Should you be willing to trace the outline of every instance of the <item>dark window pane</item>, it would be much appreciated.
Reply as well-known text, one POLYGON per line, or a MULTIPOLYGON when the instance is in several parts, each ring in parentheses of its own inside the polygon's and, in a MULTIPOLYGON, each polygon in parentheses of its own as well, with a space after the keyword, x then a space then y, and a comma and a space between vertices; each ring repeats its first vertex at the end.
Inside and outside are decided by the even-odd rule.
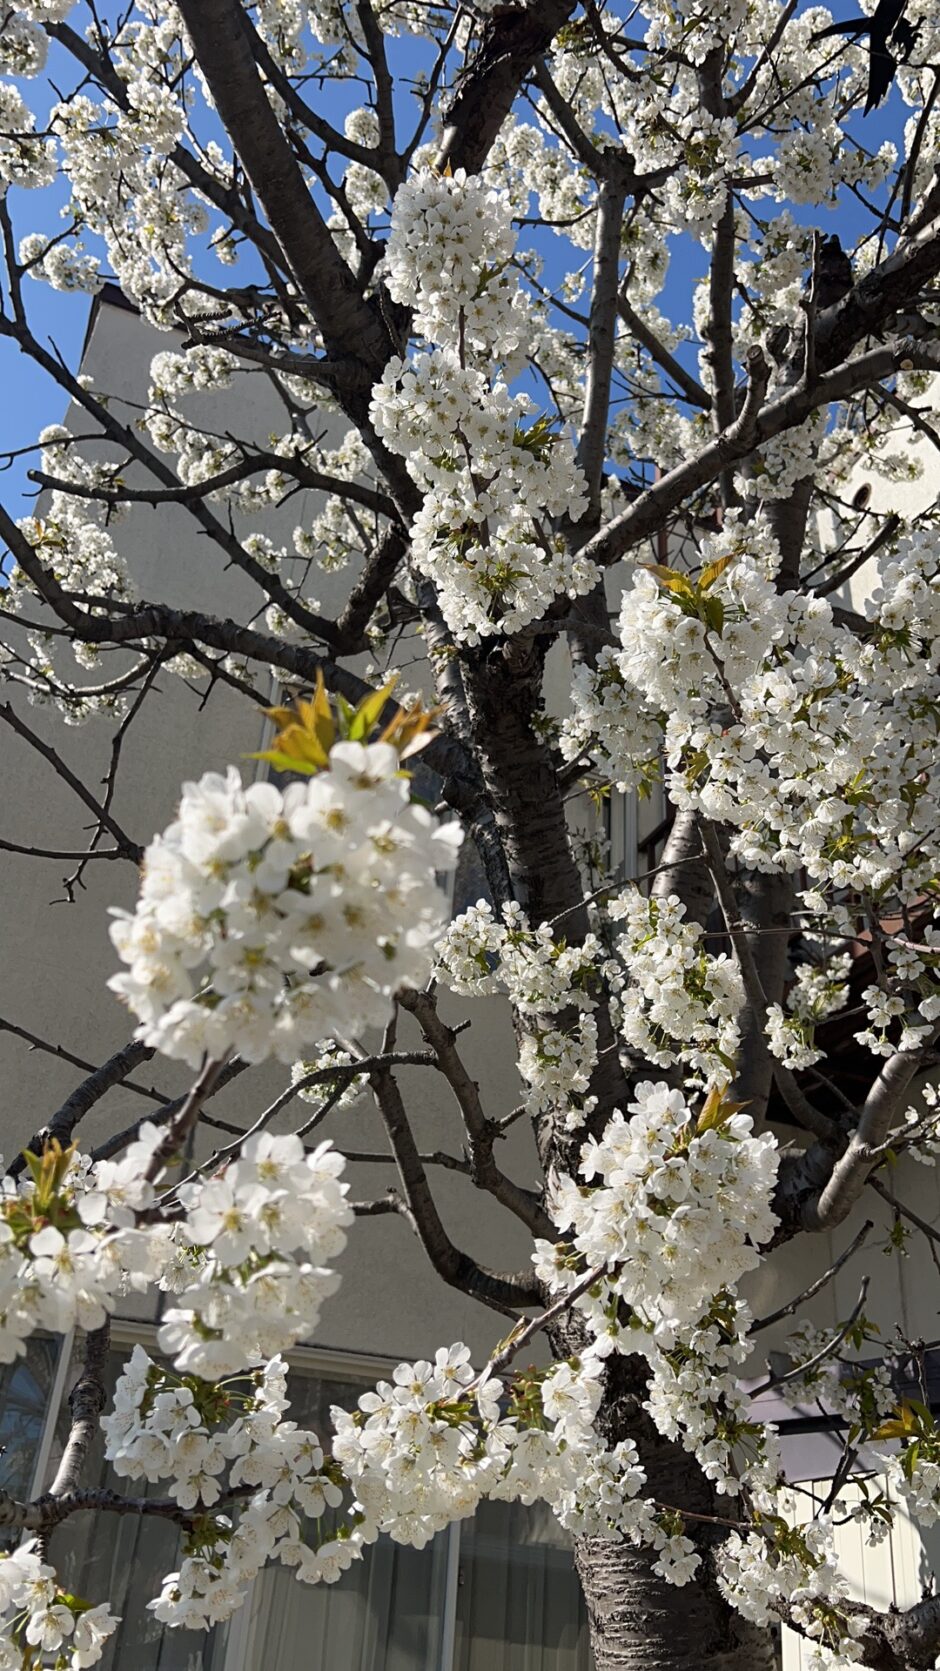
POLYGON ((25 1356, 1 1368, 0 1377, 0 1489, 14 1497, 28 1496, 32 1488, 34 1471, 62 1343, 60 1338, 34 1336, 28 1341, 25 1356))

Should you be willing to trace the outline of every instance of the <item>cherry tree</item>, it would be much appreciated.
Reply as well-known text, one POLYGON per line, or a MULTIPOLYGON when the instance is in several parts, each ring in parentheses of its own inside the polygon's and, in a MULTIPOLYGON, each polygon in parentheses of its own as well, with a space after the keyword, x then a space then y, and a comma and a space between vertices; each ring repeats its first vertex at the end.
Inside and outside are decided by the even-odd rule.
POLYGON ((89 851, 141 869, 137 905, 113 916, 114 992, 130 1011, 133 1039, 55 1110, 33 1111, 0 1196, 0 1360, 13 1362, 34 1330, 85 1332, 69 1438, 51 1490, 35 1501, 1 1500, 0 1664, 93 1665, 115 1626, 107 1597, 75 1598, 56 1577, 56 1528, 73 1513, 159 1515, 180 1525, 185 1554, 150 1605, 166 1627, 204 1628, 232 1615, 265 1562, 283 1561, 303 1583, 333 1583, 380 1533, 419 1547, 485 1498, 545 1502, 572 1535, 598 1669, 770 1666, 772 1624, 802 1632, 810 1666, 929 1667, 940 1650, 940 1601, 882 1615, 852 1599, 832 1552, 841 1492, 855 1469, 866 1536, 883 1538, 899 1500, 927 1526, 940 1516, 940 1429, 873 1350, 861 1306, 829 1337, 796 1320, 785 1394, 811 1393, 842 1416, 846 1447, 828 1504, 798 1525, 782 1474, 779 1439, 741 1385, 759 1373, 760 1329, 737 1285, 761 1260, 843 1224, 901 1151, 931 1161, 940 1115, 929 1081, 940 1020, 937 902, 940 543, 936 514, 873 516, 856 494, 858 469, 907 472, 898 423, 938 444, 923 398, 940 366, 939 20, 927 0, 910 0, 896 51, 893 140, 868 116, 869 45, 818 5, 689 1, 624 10, 600 1, 143 0, 112 8, 69 0, 0 3, 1 338, 46 373, 83 422, 41 434, 31 476, 45 495, 34 516, 0 510, 6 565, 0 720, 57 769, 97 823, 89 851), (404 1216, 439 1278, 497 1313, 487 1362, 447 1341, 311 1433, 291 1421, 282 1353, 315 1335, 338 1255, 362 1213, 404 1216), (244 705, 246 752, 267 678, 281 682, 264 782, 228 762, 181 789, 177 817, 146 849, 114 816, 113 789, 86 784, 29 723, 30 700, 114 733, 113 768, 158 675, 225 688, 244 705), (94 294, 106 276, 166 339, 139 422, 130 423, 33 326, 34 282, 94 294), (460 1172, 532 1237, 526 1268, 500 1271, 448 1236, 399 1081, 406 1063, 446 1076, 465 1126, 460 1172), (257 593, 256 611, 203 613, 139 594, 122 545, 122 513, 170 504, 257 593), (532 1122, 543 1182, 523 1188, 499 1164, 497 1111, 485 1107, 436 994, 504 995, 516 1032, 522 1101, 507 1119, 532 1122), (663 795, 669 831, 651 874, 631 882, 585 861, 567 807, 612 794, 663 795), (399 1183, 378 1202, 353 1199, 340 1144, 304 1140, 363 1086, 379 1108, 399 1183), (79 1123, 107 1092, 154 1055, 189 1064, 189 1093, 89 1151, 79 1123), (286 1092, 202 1167, 178 1163, 220 1085, 273 1059, 286 1092), (189 416, 194 394, 223 389, 245 364, 263 369, 288 415, 278 437, 215 433, 189 416), (136 1347, 107 1410, 102 1365, 119 1296, 156 1287, 167 1295, 155 1359, 136 1347), (403 626, 422 644, 435 688, 431 711, 355 671, 403 626), (445 887, 462 841, 477 848, 488 896, 451 920, 445 887), (871 1071, 860 1097, 828 1058, 827 1020, 843 1011, 871 1071), (287 549, 265 533, 265 515, 305 489, 322 497, 287 549), (99 1422, 127 1495, 90 1487, 82 1472, 99 1422), (563 713, 545 713, 545 659, 562 642, 571 662, 563 713), (343 607, 330 616, 314 601, 317 568, 349 572, 343 607), (849 947, 864 936, 873 950, 871 984, 855 992, 849 947), (866 563, 877 575, 854 610, 831 601, 866 563), (781 1149, 765 1118, 773 1099, 803 1136, 781 1149), (862 1445, 881 1447, 891 1497, 857 1463, 862 1445), (421 1050, 399 1047, 400 1011, 419 1029, 421 1050), (534 1336, 548 1343, 543 1368, 522 1367, 534 1336), (302 1092, 304 1120, 274 1125, 302 1092))

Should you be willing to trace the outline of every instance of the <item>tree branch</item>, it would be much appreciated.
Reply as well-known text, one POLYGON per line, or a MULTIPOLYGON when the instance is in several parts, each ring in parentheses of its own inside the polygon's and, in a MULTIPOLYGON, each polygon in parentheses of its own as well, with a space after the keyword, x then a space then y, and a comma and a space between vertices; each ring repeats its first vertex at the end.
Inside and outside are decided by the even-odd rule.
POLYGON ((51 765, 61 779, 94 814, 100 826, 108 830, 116 842, 122 856, 139 865, 143 856, 143 848, 131 840, 106 808, 93 795, 62 759, 55 749, 38 737, 24 721, 20 719, 9 703, 0 703, 0 719, 51 765))
POLYGON ((398 1086, 390 1069, 379 1069, 370 1074, 370 1082, 394 1155, 405 1200, 412 1215, 417 1235, 433 1267, 445 1282, 494 1309, 504 1312, 539 1302, 539 1287, 534 1274, 529 1272, 507 1273, 489 1270, 452 1244, 439 1216, 408 1120, 398 1086))
POLYGON ((499 1200, 538 1237, 555 1240, 556 1228, 543 1206, 539 1195, 514 1183, 497 1166, 492 1152, 499 1133, 496 1126, 485 1114, 477 1085, 466 1068, 456 1047, 456 1034, 438 1016, 433 997, 426 992, 405 991, 400 994, 400 1004, 415 1016, 452 1090, 462 1116, 468 1139, 469 1174, 474 1184, 499 1200))
POLYGON ((303 297, 321 331, 328 353, 348 354, 352 343, 357 347, 352 357, 366 361, 378 376, 391 348, 388 333, 378 308, 364 300, 313 199, 262 85, 253 56, 250 25, 239 0, 179 0, 179 8, 220 117, 303 297))

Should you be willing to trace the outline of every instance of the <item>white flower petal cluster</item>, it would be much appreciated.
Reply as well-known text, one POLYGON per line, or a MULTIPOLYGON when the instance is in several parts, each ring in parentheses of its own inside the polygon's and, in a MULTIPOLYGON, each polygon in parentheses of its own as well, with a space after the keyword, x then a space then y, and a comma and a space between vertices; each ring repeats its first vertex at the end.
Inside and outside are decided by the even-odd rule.
POLYGON ((64 1334, 77 1326, 87 1330, 100 1327, 130 1290, 144 1290, 160 1278, 166 1255, 164 1231, 158 1225, 146 1230, 137 1227, 137 1213, 150 1207, 155 1196, 146 1175, 165 1134, 159 1128, 146 1122, 118 1161, 93 1164, 60 1151, 60 1181, 50 1197, 30 1174, 17 1184, 5 1176, 0 1197, 0 1362, 10 1363, 23 1353, 26 1339, 38 1329, 64 1334))
POLYGON ((170 1627, 203 1628, 226 1618, 244 1601, 248 1585, 268 1559, 285 1563, 302 1582, 333 1582, 380 1532, 419 1548, 452 1519, 471 1514, 482 1497, 548 1502, 564 1524, 577 1531, 652 1543, 672 1581, 682 1583, 695 1567, 662 1528, 655 1506, 639 1497, 645 1479, 631 1440, 607 1452, 593 1430, 603 1370, 595 1359, 572 1360, 516 1378, 506 1387, 491 1375, 474 1375, 466 1345, 439 1348, 433 1361, 399 1364, 391 1380, 362 1395, 357 1412, 333 1409, 334 1437, 329 1458, 318 1436, 287 1419, 286 1365, 277 1357, 253 1376, 216 1384, 162 1370, 138 1346, 117 1383, 113 1411, 103 1419, 107 1456, 121 1476, 168 1482, 175 1502, 200 1514, 199 1531, 150 1609, 170 1627), (345 1518, 324 1538, 310 1525, 329 1509, 345 1518))
MULTIPOLYGON (((705 586, 690 578, 685 592, 640 568, 623 600, 617 668, 629 697, 620 738, 607 714, 600 753, 617 782, 655 771, 644 726, 640 728, 641 753, 634 752, 636 698, 660 728, 671 802, 732 826, 731 850, 749 869, 806 871, 818 885, 882 893, 890 883, 912 904, 938 865, 938 796, 934 718, 940 690, 940 551, 931 529, 903 536, 896 554, 881 561, 878 585, 866 607, 870 630, 864 636, 836 622, 827 600, 776 588, 774 543, 762 523, 740 524, 730 519, 721 534, 703 542, 703 568, 731 559, 705 586)), ((617 687, 611 683, 598 699, 616 700, 617 687)))
POLYGON ((815 1045, 815 1030, 818 1023, 843 1008, 848 1000, 847 980, 852 964, 851 954, 841 953, 823 965, 801 963, 794 972, 794 981, 787 995, 785 1009, 777 1003, 767 1007, 766 1032, 771 1053, 795 1071, 810 1066, 821 1059, 825 1053, 815 1045))
POLYGON ((773 1624, 790 1615, 811 1644, 809 1662, 815 1671, 844 1671, 864 1658, 856 1638, 865 1631, 865 1619, 839 1606, 848 1598, 848 1584, 837 1571, 832 1549, 833 1529, 829 1519, 820 1515, 783 1549, 762 1532, 731 1533, 723 1548, 717 1576, 722 1593, 737 1610, 758 1625, 773 1624))
POLYGON ((498 632, 516 630, 541 615, 557 595, 587 593, 597 580, 596 566, 571 552, 552 524, 561 517, 577 523, 586 506, 584 480, 569 445, 540 419, 527 423, 535 410, 528 395, 511 393, 507 383, 521 366, 531 330, 516 281, 506 270, 514 249, 509 202, 460 170, 454 177, 414 176, 396 194, 386 261, 392 295, 410 306, 429 347, 409 360, 392 359, 374 390, 369 416, 386 445, 406 458, 410 474, 423 491, 423 505, 411 524, 412 550, 416 566, 435 581, 450 630, 468 644, 498 632))
POLYGON ((155 1182, 161 1176, 166 1130, 146 1122, 118 1160, 93 1163, 70 1150, 48 1149, 19 1186, 6 1178, 0 1201, 0 1362, 10 1362, 23 1353, 26 1338, 40 1328, 56 1333, 99 1328, 129 1292, 159 1285, 176 1298, 164 1313, 158 1341, 182 1373, 216 1378, 264 1361, 314 1332, 323 1300, 335 1291, 340 1279, 331 1264, 342 1250, 353 1217, 341 1178, 344 1160, 327 1142, 308 1153, 298 1135, 259 1133, 245 1141, 239 1159, 217 1174, 180 1183, 175 1200, 183 1215, 165 1223, 157 1214, 155 1182))
POLYGON ((47 1655, 56 1656, 54 1663, 64 1671, 82 1671, 98 1662, 119 1621, 103 1603, 92 1607, 59 1588, 54 1569, 45 1559, 38 1539, 0 1556, 0 1665, 7 1671, 44 1661, 47 1655))
POLYGON ((421 983, 430 971, 434 945, 447 918, 447 901, 434 875, 453 868, 460 836, 457 825, 438 826, 425 808, 411 802, 393 745, 341 742, 332 747, 329 770, 280 791, 267 782, 243 786, 236 768, 184 785, 177 820, 147 848, 140 896, 134 913, 116 912, 111 936, 127 969, 109 982, 141 1022, 137 1035, 166 1054, 197 1065, 205 1052, 217 1059, 234 1049, 248 1062, 273 1056, 290 1063, 309 1045, 385 1023, 397 988, 421 983))
POLYGON ((176 1293, 177 1303, 165 1312, 158 1337, 161 1350, 172 1356, 178 1371, 215 1379, 266 1359, 314 1333, 323 1301, 337 1289, 340 1278, 328 1263, 343 1250, 353 1214, 345 1199, 349 1186, 340 1182, 345 1160, 327 1141, 309 1154, 296 1134, 277 1136, 264 1132, 246 1140, 238 1158, 219 1175, 179 1186, 177 1194, 186 1211, 182 1239, 205 1254, 192 1283, 176 1293))
POLYGON ((515 278, 506 271, 516 250, 509 205, 504 196, 460 170, 445 178, 428 170, 414 174, 395 194, 386 259, 386 282, 393 300, 415 308, 415 329, 429 341, 456 351, 464 344, 481 363, 494 356, 502 360, 513 346, 512 335, 524 327, 515 278))
POLYGON ((9 183, 33 189, 49 185, 55 176, 55 152, 51 141, 37 136, 35 116, 19 90, 10 82, 0 81, 0 189, 5 190, 9 183))
POLYGON ((165 402, 187 392, 231 387, 232 375, 238 367, 238 360, 228 351, 212 344, 197 344, 182 352, 162 351, 153 357, 150 373, 150 399, 154 402, 165 402))
POLYGON ((79 291, 94 294, 101 288, 104 281, 99 269, 99 260, 92 254, 82 249, 79 244, 53 242, 38 232, 27 236, 21 242, 19 254, 20 262, 28 268, 31 277, 44 279, 55 289, 65 292, 79 291))
POLYGON ((524 910, 514 901, 504 907, 501 921, 496 921, 491 904, 482 900, 451 921, 439 944, 439 963, 449 986, 457 993, 478 996, 506 990, 514 1007, 528 1015, 557 1011, 569 1005, 591 1007, 589 986, 602 951, 598 937, 589 933, 579 945, 568 945, 554 938, 550 923, 531 926, 524 910))
POLYGON ((607 917, 625 929, 615 937, 611 957, 592 932, 577 946, 557 942, 548 923, 532 929, 519 906, 506 906, 501 923, 482 900, 454 920, 441 941, 440 963, 448 984, 456 991, 474 996, 504 990, 515 1009, 530 1018, 517 1063, 529 1089, 528 1105, 539 1113, 555 1108, 569 1130, 581 1125, 595 1103, 587 1090, 597 1059, 597 1028, 590 1013, 602 977, 613 999, 612 1014, 626 1049, 661 1067, 680 1062, 709 1077, 719 1068, 729 1073, 740 1042, 738 1019, 745 998, 737 963, 726 954, 710 955, 705 949, 701 926, 685 921, 685 908, 677 898, 648 898, 632 885, 607 902, 607 917))
POLYGON ((367 1525, 390 1534, 393 1539, 420 1547, 452 1520, 472 1514, 482 1497, 549 1503, 564 1526, 594 1534, 652 1541, 658 1529, 653 1508, 638 1496, 645 1479, 632 1441, 626 1441, 607 1452, 592 1426, 601 1395, 602 1364, 589 1357, 559 1363, 547 1372, 533 1372, 506 1385, 492 1375, 474 1376, 468 1348, 460 1342, 438 1350, 435 1360, 399 1365, 391 1379, 360 1398, 358 1413, 332 1410, 335 1435, 332 1454, 343 1466, 367 1525))
POLYGON ((525 424, 536 409, 527 394, 514 394, 484 371, 462 366, 454 350, 436 348, 407 362, 393 358, 373 391, 370 417, 383 441, 406 458, 411 476, 424 490, 423 504, 411 524, 412 552, 418 567, 435 581, 446 620, 454 633, 468 644, 498 632, 513 632, 540 616, 558 594, 581 595, 590 590, 599 576, 595 564, 572 553, 552 525, 552 518, 580 519, 586 504, 584 482, 567 441, 536 423, 525 424))
POLYGON ((905 1452, 886 1454, 881 1458, 886 1467, 889 1489, 894 1496, 903 1502, 918 1525, 928 1529, 940 1521, 940 1446, 932 1444, 925 1451, 920 1447, 916 1460, 912 1460, 905 1452))
MULTIPOLYGON (((18 523, 43 565, 64 589, 83 600, 90 615, 106 611, 112 599, 128 600, 133 594, 123 558, 118 554, 110 528, 105 525, 109 508, 116 524, 120 519, 119 510, 70 493, 66 488, 50 492, 42 518, 26 517, 18 523)), ((121 718, 129 702, 120 685, 83 685, 75 679, 75 662, 82 668, 96 667, 100 653, 97 646, 76 641, 69 643, 36 627, 26 630, 31 652, 26 692, 31 705, 56 707, 64 724, 77 725, 97 714, 121 718)), ((76 450, 72 433, 62 424, 48 425, 40 434, 42 470, 51 476, 90 489, 108 484, 111 467, 76 450)), ((37 592, 26 572, 13 562, 5 573, 4 605, 9 612, 31 615, 37 604, 37 592)), ((58 258, 65 246, 57 246, 52 253, 58 258)))
POLYGON ((867 1425, 872 1428, 893 1409, 896 1399, 889 1368, 885 1364, 863 1365, 848 1359, 832 1346, 832 1335, 805 1320, 791 1333, 786 1342, 786 1351, 794 1371, 804 1364, 809 1366, 804 1374, 795 1375, 782 1386, 781 1394, 789 1404, 821 1406, 854 1422, 859 1419, 860 1409, 864 1405, 867 1425))
POLYGON ((594 668, 582 663, 573 670, 571 689, 571 708, 565 717, 559 743, 563 758, 572 761, 591 753, 611 778, 613 787, 625 794, 641 789, 658 774, 658 754, 662 740, 662 727, 658 716, 650 711, 644 696, 629 684, 621 668, 618 652, 607 646, 600 651, 594 668))
POLYGON ((528 1089, 527 1106, 533 1113, 554 1110, 569 1131, 581 1126, 597 1100, 586 1094, 597 1058, 597 1026, 591 1015, 598 973, 604 964, 602 947, 593 932, 575 946, 554 939, 550 923, 531 927, 525 914, 515 902, 505 906, 499 922, 487 901, 480 901, 452 921, 439 944, 439 966, 453 992, 478 996, 505 990, 514 1008, 529 1019, 516 1063, 528 1089))
POLYGON ((240 1377, 219 1387, 189 1375, 184 1380, 159 1367, 138 1346, 116 1386, 113 1412, 103 1419, 107 1456, 120 1476, 170 1482, 170 1494, 182 1508, 194 1508, 204 1517, 199 1539, 192 1541, 178 1570, 167 1575, 151 1609, 161 1622, 176 1628, 204 1629, 229 1617, 245 1600, 248 1587, 268 1560, 278 1560, 295 1569, 304 1582, 332 1582, 362 1549, 363 1537, 354 1529, 341 1543, 328 1537, 316 1544, 310 1523, 341 1505, 344 1493, 339 1470, 326 1459, 317 1434, 283 1418, 289 1406, 286 1394, 286 1364, 277 1356, 247 1383, 240 1377), (231 1507, 237 1522, 220 1509, 231 1507))
POLYGON ((329 1073, 332 1068, 341 1069, 354 1066, 356 1057, 333 1041, 326 1041, 322 1049, 314 1056, 295 1061, 291 1068, 292 1083, 298 1086, 297 1095, 301 1100, 320 1106, 328 1104, 337 1112, 347 1112, 362 1100, 365 1084, 365 1075, 359 1074, 329 1073))
POLYGON ((15 7, 13 13, 6 16, 3 29, 0 33, 0 69, 9 74, 21 77, 37 76, 45 66, 48 44, 45 32, 15 7))
POLYGON ((685 908, 676 895, 663 898, 644 896, 636 886, 630 886, 608 903, 609 918, 624 925, 614 945, 623 972, 611 978, 611 985, 618 998, 616 1020, 628 1049, 659 1067, 681 1062, 710 1076, 721 1063, 729 1070, 741 1044, 738 1017, 744 1005, 744 988, 736 960, 726 954, 712 955, 705 950, 704 931, 698 923, 685 921, 685 908))
POLYGON ((921 1165, 932 1168, 937 1165, 940 1154, 940 1091, 935 1085, 925 1084, 920 1089, 921 1107, 909 1106, 902 1117, 901 1136, 905 1153, 921 1165))
POLYGON ((758 1248, 770 1238, 777 1221, 770 1204, 777 1168, 777 1144, 772 1135, 753 1136, 753 1123, 746 1114, 725 1112, 711 1124, 707 1104, 697 1119, 680 1091, 644 1081, 625 1115, 615 1112, 601 1139, 586 1141, 580 1170, 589 1187, 559 1178, 551 1211, 565 1239, 557 1244, 537 1242, 536 1269, 543 1279, 560 1290, 575 1286, 580 1268, 609 1267, 597 1286, 575 1303, 590 1318, 598 1350, 630 1349, 632 1329, 615 1321, 616 1303, 623 1302, 662 1347, 669 1348, 677 1332, 699 1321, 717 1295, 759 1264, 758 1248))

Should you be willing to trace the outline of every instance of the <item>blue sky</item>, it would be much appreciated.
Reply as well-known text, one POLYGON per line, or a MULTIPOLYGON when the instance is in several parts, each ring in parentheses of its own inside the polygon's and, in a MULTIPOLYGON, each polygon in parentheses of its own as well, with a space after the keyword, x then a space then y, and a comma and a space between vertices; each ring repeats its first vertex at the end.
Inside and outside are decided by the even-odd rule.
MULTIPOLYGON (((61 392, 11 343, 0 340, 0 454, 31 445, 44 425, 62 419, 65 403, 61 392)), ((26 300, 33 329, 42 342, 55 347, 73 368, 77 367, 92 300, 85 294, 65 295, 42 282, 25 281, 26 300)), ((685 237, 672 240, 672 258, 667 283, 658 305, 676 321, 688 317, 693 286, 705 270, 707 255, 692 239, 685 237)), ((11 188, 9 203, 18 238, 33 230, 56 232, 61 226, 59 211, 68 194, 62 183, 36 193, 11 188)), ((796 212, 799 220, 827 231, 837 230, 849 248, 872 224, 861 205, 845 192, 836 210, 807 208, 796 212)), ((875 151, 886 137, 899 140, 907 110, 896 93, 885 106, 867 119, 856 118, 851 129, 867 147, 875 151)), ((8 461, 0 456, 0 496, 16 516, 29 510, 33 490, 26 473, 37 461, 32 454, 8 461)), ((46 103, 56 96, 50 84, 66 89, 76 81, 72 60, 53 43, 45 78, 23 88, 31 104, 46 103)), ((327 90, 322 108, 340 126, 343 111, 361 100, 361 87, 327 90)), ((410 55, 397 67, 412 70, 418 62, 416 44, 411 41, 404 50, 410 55)), ((404 131, 410 131, 412 99, 403 91, 402 110, 404 131)), ((233 282, 245 282, 249 275, 241 268, 233 282)), ((532 231, 527 229, 521 241, 531 247, 532 231)), ((836 15, 846 15, 846 5, 833 6, 836 15)))

